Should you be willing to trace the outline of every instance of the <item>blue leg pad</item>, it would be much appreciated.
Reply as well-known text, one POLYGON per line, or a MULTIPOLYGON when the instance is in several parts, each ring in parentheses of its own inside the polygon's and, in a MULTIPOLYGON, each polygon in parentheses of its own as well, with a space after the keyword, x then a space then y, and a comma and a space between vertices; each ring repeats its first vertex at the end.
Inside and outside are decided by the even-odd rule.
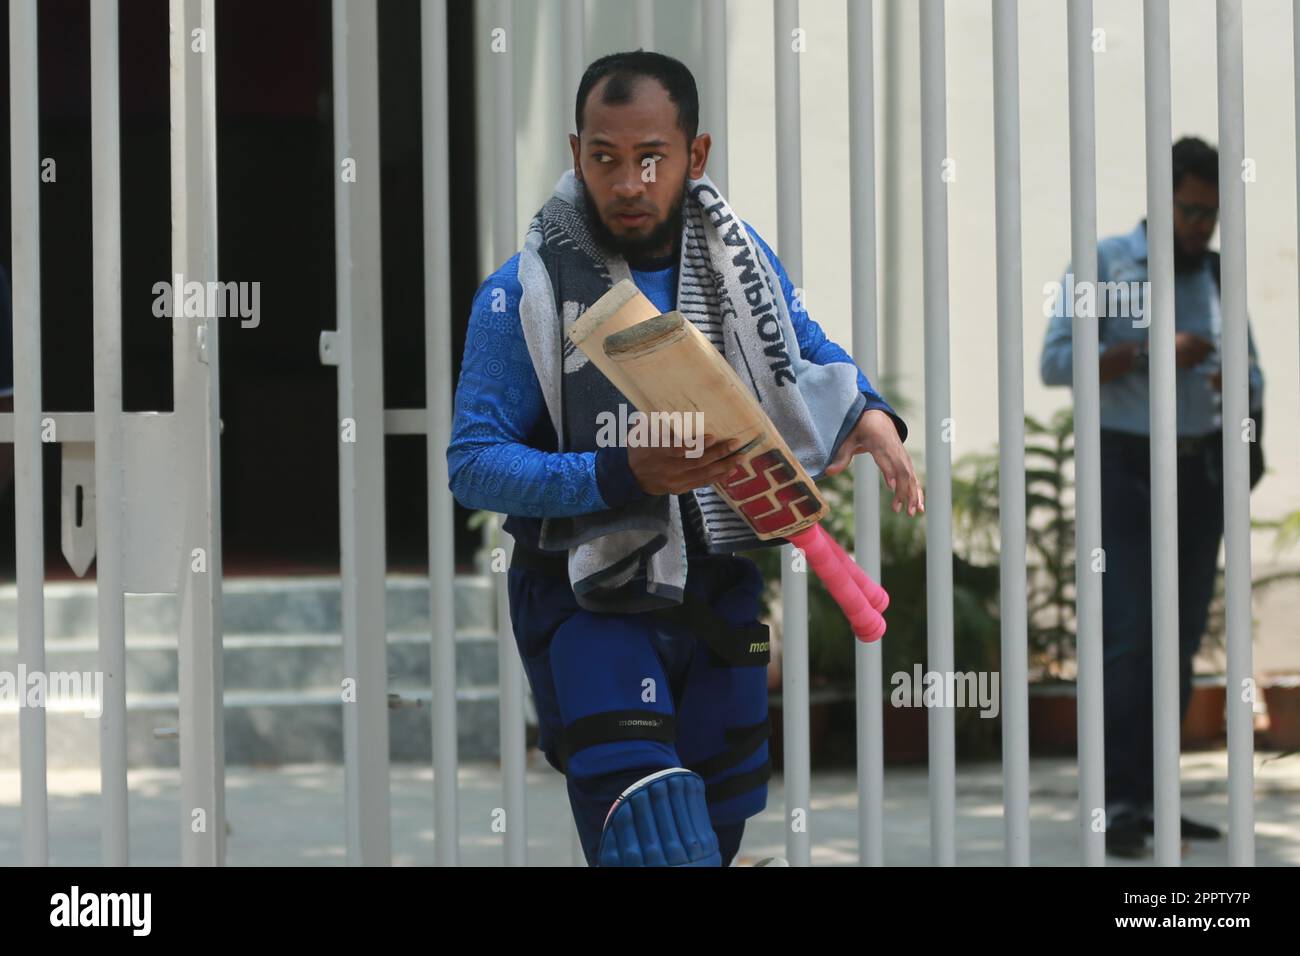
POLYGON ((721 866, 719 843, 710 823, 703 779, 697 774, 681 767, 655 773, 643 778, 624 791, 612 807, 605 821, 598 853, 599 866, 721 866))

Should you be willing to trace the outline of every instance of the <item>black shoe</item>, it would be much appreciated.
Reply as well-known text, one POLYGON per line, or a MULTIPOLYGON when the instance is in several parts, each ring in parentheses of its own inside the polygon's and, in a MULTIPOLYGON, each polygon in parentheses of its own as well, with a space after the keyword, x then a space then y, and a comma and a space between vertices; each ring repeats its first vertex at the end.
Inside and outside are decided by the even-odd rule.
MULTIPOLYGON (((1185 817, 1180 817, 1181 839, 1204 840, 1209 841, 1221 839, 1222 835, 1220 830, 1213 826, 1200 823, 1185 817)), ((1144 830, 1146 834, 1154 835, 1154 819, 1150 815, 1143 819, 1144 830)))
POLYGON ((1105 831, 1106 851, 1109 855, 1127 858, 1140 858, 1145 855, 1146 843, 1146 830, 1141 819, 1133 815, 1125 814, 1117 818, 1105 831))

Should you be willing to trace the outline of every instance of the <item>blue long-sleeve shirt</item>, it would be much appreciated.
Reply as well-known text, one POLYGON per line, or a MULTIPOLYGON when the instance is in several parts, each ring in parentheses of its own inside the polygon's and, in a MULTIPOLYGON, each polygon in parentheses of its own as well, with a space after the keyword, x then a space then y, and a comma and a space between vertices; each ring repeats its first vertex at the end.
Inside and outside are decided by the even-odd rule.
MULTIPOLYGON (((516 254, 482 284, 474 298, 455 404, 455 416, 447 456, 451 491, 462 506, 508 514, 506 529, 517 539, 536 547, 541 518, 579 515, 612 508, 644 496, 628 464, 626 447, 604 447, 595 451, 561 452, 526 342, 518 310, 522 291, 518 278, 518 258, 516 254)), ((747 229, 772 262, 788 306, 802 357, 815 363, 852 362, 852 358, 809 317, 781 263, 760 236, 746 223, 747 229)), ((654 271, 631 270, 634 283, 663 313, 676 308, 677 264, 654 271)), ((901 439, 906 439, 907 426, 858 369, 858 383, 869 408, 880 408, 892 417, 901 439)))
MULTIPOLYGON (((1175 330, 1193 333, 1211 342, 1214 348, 1198 366, 1176 369, 1176 420, 1178 436, 1201 436, 1220 430, 1221 398, 1210 382, 1210 376, 1221 367, 1221 314, 1219 296, 1208 256, 1200 269, 1175 275, 1175 330)), ((1136 434, 1149 435, 1149 372, 1138 369, 1099 385, 1100 427, 1136 434)), ((1145 221, 1128 234, 1108 237, 1097 244, 1098 283, 1114 283, 1117 291, 1125 290, 1128 284, 1148 281, 1148 252, 1145 221)), ((1070 289, 1063 278, 1050 305, 1051 315, 1040 360, 1040 375, 1045 385, 1073 386, 1071 320, 1062 298, 1070 289)), ((1096 296, 1100 350, 1103 354, 1109 346, 1126 341, 1147 342, 1149 311, 1134 323, 1141 306, 1149 304, 1146 298, 1136 301, 1126 292, 1111 301, 1123 315, 1106 316, 1107 298, 1099 292, 1096 296)), ((1262 407, 1263 379, 1248 321, 1249 375, 1249 406, 1252 411, 1262 407)))

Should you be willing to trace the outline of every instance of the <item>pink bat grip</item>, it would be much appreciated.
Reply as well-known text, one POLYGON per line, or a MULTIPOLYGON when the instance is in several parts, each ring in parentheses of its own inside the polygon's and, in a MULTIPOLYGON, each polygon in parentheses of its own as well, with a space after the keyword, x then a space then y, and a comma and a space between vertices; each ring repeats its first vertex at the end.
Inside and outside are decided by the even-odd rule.
MULTIPOLYGON (((849 620, 856 638, 870 643, 880 638, 885 630, 885 622, 870 600, 866 591, 846 566, 847 555, 839 548, 820 525, 815 525, 792 536, 788 539, 803 551, 813 569, 849 620)), ((864 574, 868 583, 880 589, 864 574)))
POLYGON ((817 528, 822 531, 822 536, 846 567, 847 571, 863 592, 872 606, 878 613, 883 614, 889 605, 889 596, 882 586, 873 581, 824 529, 819 524, 817 528))
POLYGON ((877 612, 883 614, 889 604, 889 596, 881 586, 872 580, 840 546, 822 526, 817 525, 800 533, 802 540, 808 540, 809 532, 824 543, 844 566, 850 576, 862 591, 877 612))

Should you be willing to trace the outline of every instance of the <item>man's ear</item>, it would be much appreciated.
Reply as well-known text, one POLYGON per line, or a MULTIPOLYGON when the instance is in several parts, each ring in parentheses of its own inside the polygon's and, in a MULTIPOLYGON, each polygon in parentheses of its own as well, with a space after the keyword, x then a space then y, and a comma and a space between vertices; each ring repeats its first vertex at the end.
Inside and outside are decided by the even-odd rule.
POLYGON ((580 182, 582 177, 580 162, 580 140, 578 135, 573 134, 569 134, 569 141, 571 148, 573 163, 573 168, 575 175, 580 182))
POLYGON ((689 178, 698 179, 704 173, 712 142, 710 134, 701 132, 695 139, 690 148, 690 159, 689 178))

